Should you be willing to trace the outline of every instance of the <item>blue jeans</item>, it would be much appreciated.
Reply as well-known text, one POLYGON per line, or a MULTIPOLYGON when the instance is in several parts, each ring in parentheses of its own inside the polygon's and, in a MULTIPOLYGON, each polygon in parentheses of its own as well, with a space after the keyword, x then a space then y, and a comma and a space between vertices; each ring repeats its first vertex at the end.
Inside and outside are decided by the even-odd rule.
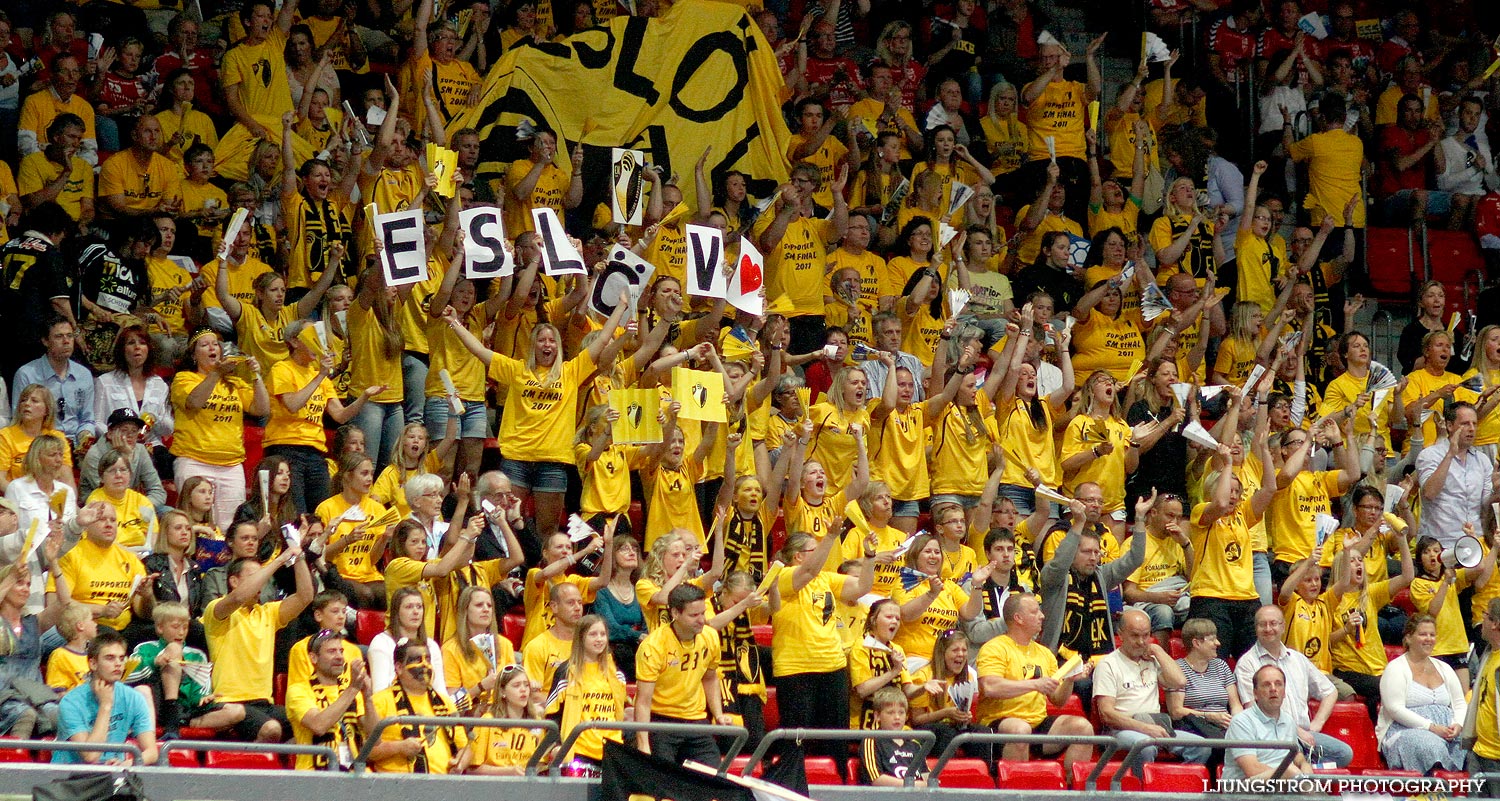
MULTIPOLYGON (((1175 753, 1185 762, 1195 764, 1205 764, 1213 752, 1210 748, 1190 745, 1186 742, 1180 746, 1174 746, 1168 749, 1175 753)), ((1157 761, 1157 746, 1147 746, 1138 751, 1138 759, 1124 766, 1131 772, 1139 774, 1144 763, 1157 761)), ((1116 730, 1111 732, 1126 750, 1141 740, 1148 739, 1148 735, 1132 730, 1116 730)), ((1197 733, 1179 730, 1173 733, 1174 739, 1186 741, 1203 740, 1197 733)))
POLYGON ((325 454, 315 448, 304 445, 270 445, 263 450, 267 456, 281 456, 288 462, 291 473, 290 495, 299 514, 309 513, 330 496, 330 478, 325 454))
POLYGON ((399 439, 405 424, 402 403, 380 403, 368 401, 358 412, 354 420, 355 424, 365 436, 366 452, 375 463, 377 475, 387 464, 391 454, 399 439))
MULTIPOLYGON (((482 401, 464 401, 465 410, 458 423, 458 434, 459 438, 484 439, 488 434, 488 423, 485 405, 482 401)), ((453 412, 446 396, 425 398, 425 412, 423 421, 431 438, 435 441, 445 436, 448 419, 453 412)))
POLYGON ((1253 557, 1253 575, 1254 585, 1262 605, 1268 605, 1272 603, 1273 584, 1270 563, 1268 554, 1263 551, 1255 551, 1253 557))
MULTIPOLYGON (((404 390, 403 409, 406 423, 423 423, 426 398, 425 387, 429 367, 424 354, 416 354, 407 350, 402 357, 402 370, 404 390)), ((430 432, 434 439, 441 437, 441 432, 430 432)))
POLYGON ((1335 768, 1346 768, 1353 758, 1353 751, 1351 747, 1342 741, 1330 735, 1318 731, 1314 736, 1315 746, 1308 758, 1315 768, 1327 763, 1332 763, 1335 768))

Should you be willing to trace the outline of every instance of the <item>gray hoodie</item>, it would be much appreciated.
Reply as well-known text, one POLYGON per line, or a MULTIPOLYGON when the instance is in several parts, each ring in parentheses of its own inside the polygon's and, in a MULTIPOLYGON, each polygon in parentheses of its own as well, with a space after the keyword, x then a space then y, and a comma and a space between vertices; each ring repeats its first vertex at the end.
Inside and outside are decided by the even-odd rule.
MULTIPOLYGON (((1051 650, 1056 651, 1062 632, 1066 610, 1066 601, 1071 581, 1071 566, 1080 544, 1081 529, 1071 528, 1060 544, 1052 559, 1042 567, 1039 580, 1040 606, 1046 617, 1039 640, 1051 650)), ((1096 573, 1102 591, 1106 593, 1117 587, 1143 563, 1147 536, 1143 526, 1138 522, 1130 538, 1130 550, 1114 561, 1098 566, 1096 573)), ((1111 643, 1114 637, 1112 616, 1105 616, 1111 643)))

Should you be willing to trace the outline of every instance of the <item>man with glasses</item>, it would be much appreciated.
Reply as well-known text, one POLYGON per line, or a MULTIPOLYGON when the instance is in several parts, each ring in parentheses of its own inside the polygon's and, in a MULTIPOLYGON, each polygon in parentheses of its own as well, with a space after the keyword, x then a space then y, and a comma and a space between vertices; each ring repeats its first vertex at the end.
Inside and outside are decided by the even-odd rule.
MULTIPOLYGON (((1286 647, 1283 641, 1285 622, 1282 610, 1274 605, 1261 606, 1254 616, 1256 643, 1238 659, 1234 670, 1240 698, 1255 698, 1255 681, 1263 667, 1270 665, 1280 669, 1284 677, 1284 708, 1288 713, 1304 753, 1313 764, 1332 763, 1339 768, 1347 766, 1353 757, 1353 751, 1347 744, 1321 731, 1331 716, 1339 693, 1328 676, 1319 670, 1299 651, 1286 647), (1309 692, 1315 693, 1321 703, 1315 717, 1308 716, 1309 692)), ((1235 731, 1233 720, 1229 731, 1235 731)))
MULTIPOLYGON (((1500 598, 1491 599, 1481 624, 1481 635, 1486 647, 1475 676, 1470 712, 1465 717, 1461 740, 1470 751, 1466 768, 1471 775, 1484 774, 1500 775, 1500 712, 1497 708, 1497 693, 1500 689, 1500 598)), ((1486 781, 1482 793, 1491 798, 1500 797, 1500 781, 1486 781)))
MULTIPOLYGON (((310 680, 290 685, 287 690, 286 705, 295 740, 298 744, 325 745, 334 749, 340 769, 347 771, 363 743, 364 735, 378 720, 374 713, 372 683, 363 660, 347 661, 346 644, 340 632, 325 630, 310 639, 306 646, 313 672, 310 680)), ((296 770, 315 770, 327 768, 327 755, 297 755, 296 770)))
MULTIPOLYGON (((370 769, 375 772, 445 774, 460 752, 469 745, 463 727, 404 724, 386 726, 370 755, 370 769)), ((442 717, 455 715, 455 706, 449 698, 432 685, 434 671, 426 644, 403 639, 397 643, 395 652, 396 682, 371 698, 375 720, 398 716, 442 717)))

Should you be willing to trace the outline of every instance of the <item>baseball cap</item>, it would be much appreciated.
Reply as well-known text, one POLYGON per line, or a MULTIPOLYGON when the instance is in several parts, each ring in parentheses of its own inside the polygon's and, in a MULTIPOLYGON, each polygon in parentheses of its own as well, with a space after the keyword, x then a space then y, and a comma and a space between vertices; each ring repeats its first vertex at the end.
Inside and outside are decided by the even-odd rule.
POLYGON ((145 422, 139 415, 127 408, 120 408, 114 410, 109 416, 107 422, 107 427, 110 428, 126 423, 134 423, 139 426, 145 427, 145 422))

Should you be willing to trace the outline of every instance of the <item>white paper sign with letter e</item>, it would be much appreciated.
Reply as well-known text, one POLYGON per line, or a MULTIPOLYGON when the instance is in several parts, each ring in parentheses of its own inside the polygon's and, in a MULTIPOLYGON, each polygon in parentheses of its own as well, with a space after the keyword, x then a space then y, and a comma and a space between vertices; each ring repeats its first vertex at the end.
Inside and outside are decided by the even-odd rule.
POLYGON ((543 269, 545 274, 553 276, 586 274, 583 258, 568 237, 562 224, 553 209, 538 206, 531 211, 535 229, 541 240, 543 269))
POLYGON ((624 247, 615 244, 610 251, 604 268, 595 279, 589 302, 591 309, 606 318, 613 314, 622 291, 634 298, 638 298, 642 290, 648 285, 655 268, 652 264, 624 247))
POLYGON ((395 287, 418 283, 428 279, 428 271, 424 224, 421 208, 376 215, 375 220, 375 235, 380 246, 381 264, 387 286, 395 287))
POLYGON ((472 279, 495 278, 512 275, 514 271, 514 261, 504 246, 506 239, 500 208, 492 206, 480 206, 461 211, 459 219, 461 229, 465 234, 464 278, 472 279))
POLYGON ((723 234, 719 229, 701 225, 687 224, 685 230, 688 246, 688 291, 689 295, 725 299, 727 291, 727 280, 723 268, 723 234))
POLYGON ((728 282, 727 300, 733 307, 750 315, 762 315, 764 307, 764 298, 762 292, 764 285, 764 259, 748 238, 742 238, 740 244, 740 254, 732 277, 728 282))

